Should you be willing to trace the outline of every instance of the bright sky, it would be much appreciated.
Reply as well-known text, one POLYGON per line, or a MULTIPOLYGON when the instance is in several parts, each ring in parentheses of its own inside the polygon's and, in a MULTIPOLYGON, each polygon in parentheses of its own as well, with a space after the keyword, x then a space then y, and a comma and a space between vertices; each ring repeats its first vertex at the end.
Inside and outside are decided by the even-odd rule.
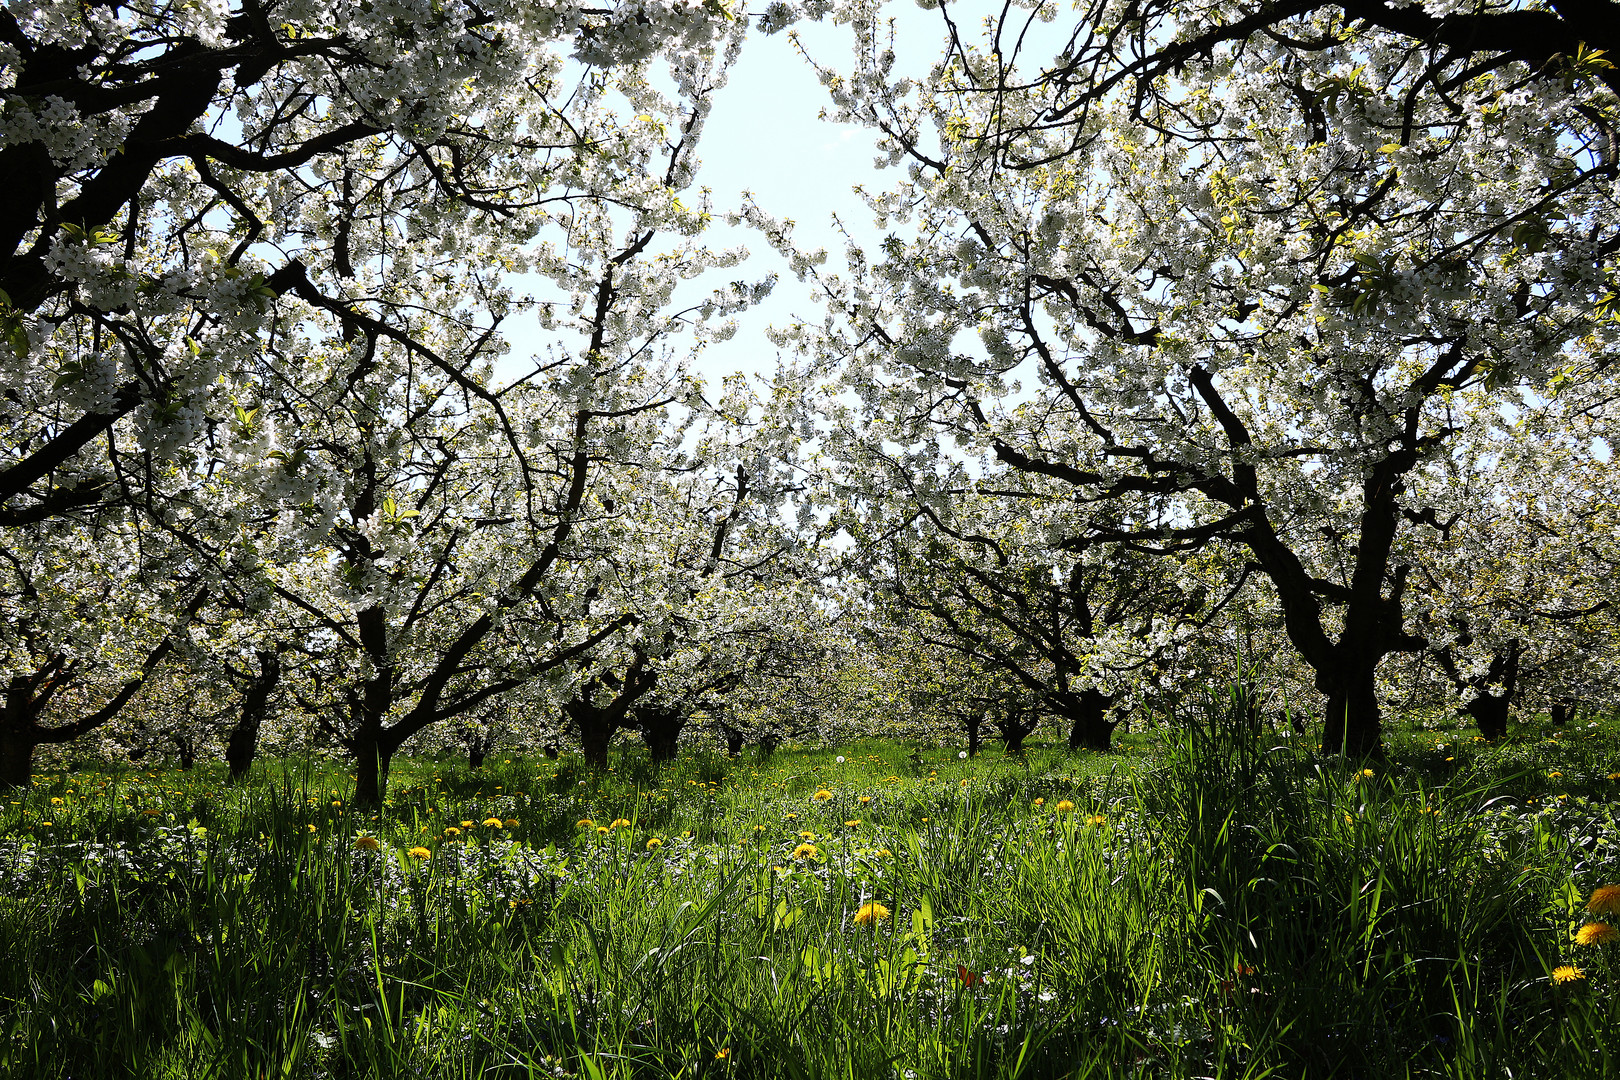
MULTIPOLYGON (((704 293, 724 279, 757 280, 775 271, 780 278, 769 300, 738 317, 739 330, 731 340, 708 347, 695 367, 712 385, 731 372, 769 375, 776 368, 777 350, 764 336, 764 327, 818 316, 807 286, 801 285, 759 235, 748 229, 725 226, 719 215, 741 207, 744 190, 770 215, 795 221, 794 240, 802 249, 827 248, 830 266, 840 266, 844 240, 832 225, 835 213, 851 231, 875 239, 868 210, 852 192, 853 185, 883 186, 887 180, 874 169, 875 143, 869 131, 818 119, 829 98, 785 31, 772 36, 752 31, 725 88, 717 97, 700 149, 699 184, 711 188, 717 223, 703 237, 712 248, 747 246, 752 256, 723 279, 700 283, 704 293)), ((851 34, 848 28, 801 23, 795 28, 818 61, 848 71, 851 34)), ((915 58, 931 57, 941 41, 934 15, 903 3, 895 10, 908 34, 896 45, 915 58)), ((525 366, 527 358, 555 339, 531 325, 508 325, 512 354, 502 367, 510 374, 525 366)))

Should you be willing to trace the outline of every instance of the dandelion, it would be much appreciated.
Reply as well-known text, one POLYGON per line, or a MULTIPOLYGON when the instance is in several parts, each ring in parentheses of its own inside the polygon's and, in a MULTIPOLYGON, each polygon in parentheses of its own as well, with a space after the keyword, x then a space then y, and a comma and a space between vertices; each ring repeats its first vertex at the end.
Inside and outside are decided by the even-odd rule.
POLYGON ((816 791, 812 797, 813 801, 824 802, 832 799, 834 795, 828 790, 824 788, 816 791))
POLYGON ((411 857, 420 860, 427 860, 431 858, 431 852, 428 848, 421 846, 416 846, 409 849, 408 854, 411 857))
POLYGON ((1558 771, 1550 771, 1546 774, 1548 779, 1557 779, 1562 778, 1563 774, 1558 771))
MULTIPOLYGON (((157 817, 161 816, 162 812, 161 810, 153 809, 147 809, 140 812, 143 816, 152 817, 157 817)), ((310 831, 314 832, 314 826, 310 825, 310 831)))
POLYGON ((595 830, 596 834, 603 836, 609 835, 611 830, 605 826, 598 826, 595 830))
POLYGON ((317 832, 317 827, 313 824, 308 824, 307 829, 308 833, 313 834, 317 832))
POLYGON ((870 796, 861 796, 857 801, 862 804, 867 804, 871 803, 872 799, 870 796))
POLYGON ((844 822, 845 826, 853 829, 858 827, 861 823, 861 819, 856 819, 852 820, 848 820, 844 822))
POLYGON ((648 850, 654 850, 662 845, 662 840, 656 836, 651 838, 647 841, 646 848, 648 850))
POLYGON ((503 824, 500 818, 491 817, 484 820, 481 824, 486 827, 496 828, 497 829, 502 828, 503 824))
POLYGON ((452 826, 444 829, 442 834, 447 838, 455 838, 461 834, 461 830, 456 827, 452 826))
POLYGON ((1587 911, 1593 914, 1620 914, 1620 885, 1611 884, 1599 887, 1594 890, 1586 905, 1587 911))
POLYGON ((1100 814, 1094 814, 1087 817, 1085 823, 1089 826, 1099 826, 1104 824, 1106 820, 1104 816, 1100 814))
POLYGON ((717 1051, 715 1056, 717 1060, 725 1060, 729 1058, 730 1052, 729 1047, 723 1047, 717 1051))
POLYGON ((1583 971, 1574 965, 1561 965, 1554 968, 1551 974, 1552 982, 1560 984, 1565 984, 1580 981, 1586 979, 1583 971))
POLYGON ((874 901, 864 904, 859 908, 854 916, 854 922, 858 925, 875 925, 887 919, 891 913, 887 907, 874 901))
POLYGON ((788 813, 784 816, 786 820, 797 820, 799 816, 797 813, 788 813))
POLYGON ((835 760, 837 764, 845 764, 846 758, 840 755, 841 756, 837 756, 835 760))
POLYGON ((58 797, 53 797, 51 800, 51 804, 54 806, 63 806, 63 800, 58 797))
POLYGON ((959 752, 958 756, 959 760, 966 760, 969 756, 967 751, 964 750, 959 752))
POLYGON ((469 829, 474 828, 475 824, 472 820, 464 820, 460 822, 460 827, 464 829, 469 829))
POLYGON ((1075 804, 1069 800, 1065 799, 1059 801, 1055 806, 1055 810, 1059 813, 1069 813, 1075 809, 1075 804))
POLYGON ((1575 941, 1578 945, 1607 944, 1620 938, 1620 932, 1610 925, 1602 922, 1593 922, 1582 926, 1576 935, 1575 941))
POLYGON ((505 828, 516 828, 519 824, 519 820, 515 818, 508 818, 503 823, 505 828))
POLYGON ((356 838, 354 848, 362 850, 375 851, 379 849, 381 845, 379 841, 374 837, 367 835, 363 835, 356 838))
POLYGON ((888 859, 893 857, 893 852, 886 848, 880 848, 876 853, 878 857, 888 859))
POLYGON ((1366 768, 1361 771, 1358 775, 1358 780, 1372 779, 1375 775, 1374 769, 1366 768))
POLYGON ((801 859, 813 858, 818 855, 818 848, 814 845, 807 842, 800 844, 794 848, 791 854, 794 859, 801 859))
POLYGON ((1045 802, 1044 798, 1037 798, 1033 801, 1033 805, 1037 808, 1044 806, 1045 802))
POLYGON ((580 828, 595 829, 596 823, 591 818, 581 818, 575 825, 580 828))
POLYGON ((631 823, 628 819, 621 818, 617 818, 610 822, 609 828, 614 830, 622 828, 626 828, 630 827, 631 823))

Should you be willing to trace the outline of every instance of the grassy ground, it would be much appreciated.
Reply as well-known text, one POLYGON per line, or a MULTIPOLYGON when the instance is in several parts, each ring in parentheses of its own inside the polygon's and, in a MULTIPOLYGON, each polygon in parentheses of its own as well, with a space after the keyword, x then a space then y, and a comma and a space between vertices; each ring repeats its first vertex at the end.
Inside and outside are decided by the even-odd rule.
POLYGON ((1615 726, 1527 732, 1491 748, 1452 726, 1406 729, 1369 775, 1276 737, 1137 738, 1109 757, 1033 748, 1023 761, 884 743, 782 751, 767 761, 696 756, 658 770, 632 755, 601 775, 570 761, 499 759, 475 775, 453 762, 403 761, 384 815, 351 810, 348 774, 331 764, 271 763, 250 786, 225 788, 219 770, 62 773, 0 802, 0 1075, 22 1077, 635 1077, 1320 1076, 1593 1077, 1617 1075, 1616 943, 1577 944, 1591 891, 1620 879, 1615 726))

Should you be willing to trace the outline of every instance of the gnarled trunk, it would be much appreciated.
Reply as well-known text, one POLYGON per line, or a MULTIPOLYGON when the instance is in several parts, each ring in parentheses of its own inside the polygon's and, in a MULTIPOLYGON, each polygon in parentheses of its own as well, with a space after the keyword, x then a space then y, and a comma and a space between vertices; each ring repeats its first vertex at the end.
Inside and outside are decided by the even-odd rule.
POLYGON ((1463 711, 1474 719, 1481 736, 1492 742, 1506 736, 1509 710, 1515 691, 1519 664, 1520 646, 1516 640, 1508 643, 1506 651, 1495 654, 1483 679, 1475 683, 1476 695, 1464 707, 1463 711), (1501 685, 1500 693, 1493 693, 1492 686, 1501 685))
POLYGON ((1071 721, 1068 742, 1070 750, 1088 749, 1106 753, 1111 747, 1111 736, 1118 722, 1109 720, 1106 714, 1113 697, 1091 687, 1077 694, 1071 692, 1061 695, 1059 702, 1061 713, 1071 721))
POLYGON ((662 762, 673 760, 676 756, 680 735, 688 720, 688 714, 681 708, 665 705, 643 706, 635 710, 636 723, 653 761, 662 762))
POLYGON ((1381 753, 1381 714, 1375 684, 1376 657, 1371 663, 1352 664, 1317 672, 1317 688, 1327 696, 1322 748, 1326 753, 1360 757, 1375 756, 1381 753))
POLYGON ((26 729, 20 730, 0 719, 0 790, 26 788, 31 780, 32 757, 37 744, 26 729))
POLYGON ((356 762, 356 784, 353 802, 359 807, 374 808, 381 806, 386 791, 392 756, 397 748, 374 735, 368 737, 364 734, 355 740, 353 745, 356 762))
POLYGON ((978 756, 982 747, 982 729, 985 717, 978 713, 969 713, 965 719, 965 726, 967 738, 967 751, 970 758, 978 756))
POLYGON ((282 675, 279 656, 273 650, 260 650, 257 654, 260 670, 243 697, 240 717, 228 736, 225 752, 225 757, 229 772, 228 782, 239 782, 247 776, 256 754, 262 722, 268 711, 269 700, 282 675))
POLYGON ((1022 754, 1025 740, 1039 725, 1040 713, 1031 710, 1026 721, 1015 713, 996 720, 995 724, 1005 745, 1005 751, 1010 755, 1022 754))
POLYGON ((614 710, 598 708, 586 701, 577 700, 566 703, 563 707, 564 712, 577 730, 580 738, 582 754, 587 764, 596 768, 606 768, 610 743, 619 726, 614 710))

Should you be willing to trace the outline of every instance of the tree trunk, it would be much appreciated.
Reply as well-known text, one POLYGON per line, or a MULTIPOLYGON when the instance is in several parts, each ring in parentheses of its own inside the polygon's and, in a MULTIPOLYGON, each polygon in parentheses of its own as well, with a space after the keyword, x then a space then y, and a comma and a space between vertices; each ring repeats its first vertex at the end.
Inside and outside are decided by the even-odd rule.
POLYGON ((1113 699, 1092 687, 1078 694, 1065 694, 1064 709, 1071 721, 1068 743, 1070 750, 1088 749, 1106 753, 1111 747, 1111 736, 1118 722, 1107 720, 1107 710, 1113 699))
POLYGON ((599 709, 585 701, 576 700, 566 703, 563 707, 565 713, 578 730, 583 756, 587 764, 595 768, 606 768, 608 761, 608 749, 617 726, 609 710, 599 709))
POLYGON ((468 758, 469 770, 477 770, 484 766, 487 755, 487 750, 482 740, 474 739, 468 743, 468 758))
POLYGON ((12 726, 9 722, 0 722, 0 790, 27 788, 31 780, 32 758, 36 744, 29 736, 29 732, 12 726))
POLYGON ((355 741, 356 769, 356 786, 353 801, 357 807, 376 808, 381 806, 386 790, 392 755, 395 748, 373 735, 369 737, 363 736, 355 741))
POLYGON ((1343 753, 1352 757, 1378 756, 1381 752, 1381 717, 1374 676, 1376 663, 1362 664, 1318 672, 1317 687, 1327 698, 1322 750, 1331 754, 1343 753))
POLYGON ((746 737, 743 731, 722 722, 720 728, 727 747, 728 757, 738 757, 746 741, 746 737))
POLYGON ((228 736, 225 757, 229 771, 228 782, 237 783, 247 776, 256 754, 260 730, 273 692, 280 679, 281 671, 279 656, 273 650, 261 650, 257 653, 259 672, 244 695, 239 719, 228 736))
POLYGON ((194 767, 196 758, 196 750, 194 741, 188 736, 176 733, 171 735, 170 739, 176 747, 180 767, 182 771, 189 771, 194 767))
POLYGON ((636 709, 637 725, 653 761, 662 762, 673 760, 676 756, 679 738, 688 718, 684 710, 675 707, 654 705, 636 709))
POLYGON ((1505 737, 1507 730, 1510 697, 1508 693, 1492 694, 1487 691, 1482 691, 1466 704, 1464 712, 1473 718, 1480 733, 1487 741, 1495 741, 1505 737))
POLYGON ((982 729, 984 717, 977 713, 972 713, 967 716, 965 723, 967 738, 967 751, 970 758, 978 756, 982 746, 982 729))
POLYGON ((1039 713, 1032 713, 1028 722, 1021 720, 1016 713, 998 721, 996 725, 1004 742, 1006 754, 1017 756, 1022 753, 1025 740, 1039 725, 1039 713))
POLYGON ((1579 712, 1580 704, 1578 700, 1573 698, 1564 698, 1553 703, 1551 707, 1551 721, 1553 725, 1562 726, 1575 720, 1579 712))

